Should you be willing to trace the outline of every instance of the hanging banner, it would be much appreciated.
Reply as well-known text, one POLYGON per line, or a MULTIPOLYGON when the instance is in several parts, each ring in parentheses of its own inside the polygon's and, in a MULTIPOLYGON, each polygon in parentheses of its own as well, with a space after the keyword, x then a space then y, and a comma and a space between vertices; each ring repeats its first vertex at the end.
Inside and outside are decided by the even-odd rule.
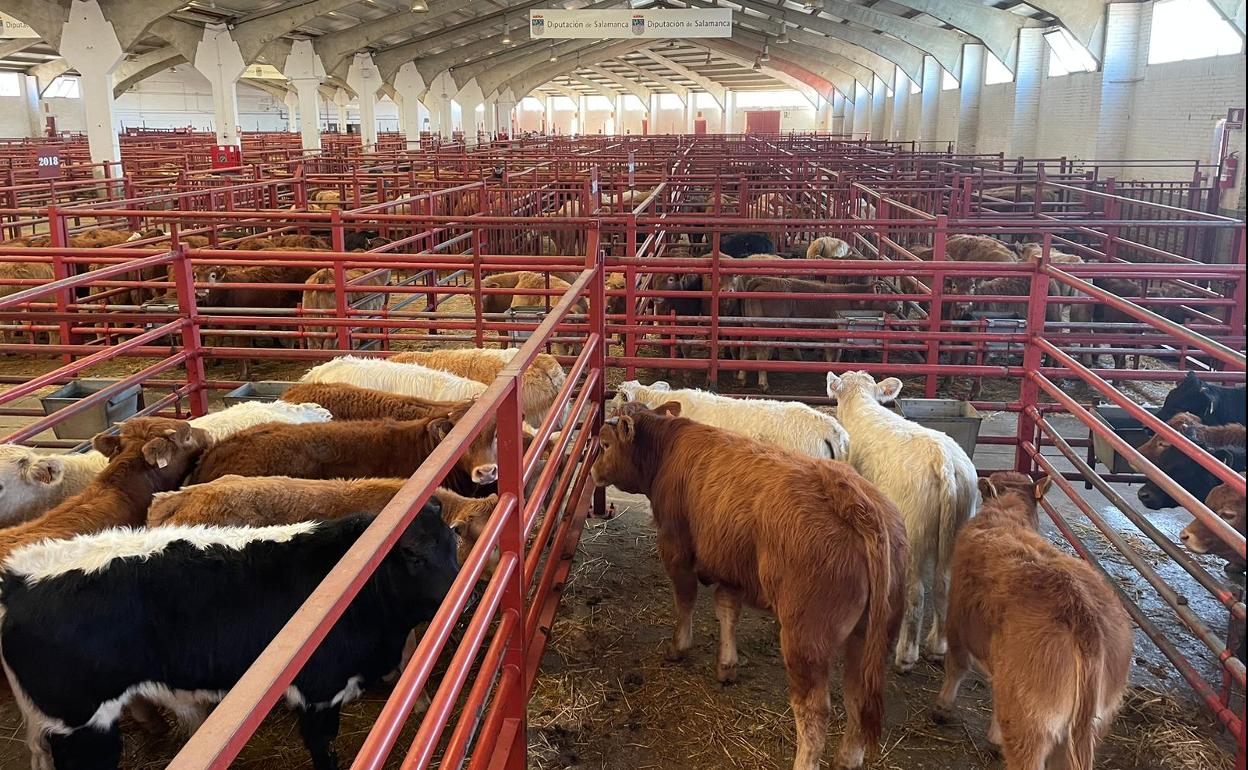
POLYGON ((530 11, 530 34, 532 39, 615 38, 625 39, 684 38, 729 38, 732 34, 732 9, 589 10, 573 10, 547 9, 530 11))
POLYGON ((41 36, 36 32, 27 24, 4 13, 0 13, 0 39, 11 38, 38 38, 41 36))

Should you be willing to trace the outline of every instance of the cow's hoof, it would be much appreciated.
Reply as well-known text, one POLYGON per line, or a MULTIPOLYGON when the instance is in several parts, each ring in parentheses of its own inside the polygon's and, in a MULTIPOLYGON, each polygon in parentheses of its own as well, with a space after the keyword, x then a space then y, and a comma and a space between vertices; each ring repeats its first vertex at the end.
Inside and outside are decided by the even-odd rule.
POLYGON ((734 665, 729 666, 721 664, 717 666, 717 679, 721 684, 728 685, 736 683, 738 675, 738 667, 734 665))
POLYGON ((678 649, 673 646, 669 646, 664 656, 664 657, 667 662, 676 663, 683 661, 686 657, 687 651, 678 649))
POLYGON ((929 715, 932 721, 939 725, 946 725, 954 723, 956 720, 952 708, 936 705, 930 710, 929 715))
POLYGON ((907 675, 912 672, 916 665, 917 661, 908 661, 898 660, 894 662, 893 668, 896 673, 902 675, 907 675))

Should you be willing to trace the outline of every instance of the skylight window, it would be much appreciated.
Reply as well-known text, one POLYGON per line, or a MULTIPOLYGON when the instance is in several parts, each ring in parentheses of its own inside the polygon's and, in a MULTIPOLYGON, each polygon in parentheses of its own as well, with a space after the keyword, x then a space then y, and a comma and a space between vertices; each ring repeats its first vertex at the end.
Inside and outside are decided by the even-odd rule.
POLYGON ((1008 83, 1014 81, 1014 75, 999 58, 990 52, 986 52, 985 85, 990 85, 1008 83))
POLYGON ((79 79, 75 77, 60 76, 56 78, 46 90, 43 95, 46 98, 63 98, 76 99, 80 98, 80 90, 79 79))
POLYGON ((959 89, 959 81, 948 70, 942 70, 942 77, 941 90, 944 91, 959 89))
POLYGON ((1205 0, 1159 0, 1154 4, 1149 51, 1149 63, 1153 64, 1237 54, 1243 51, 1243 40, 1235 29, 1205 0))
POLYGON ((1097 70, 1097 61, 1085 47, 1065 28, 1055 28, 1044 33, 1044 37, 1049 47, 1049 77, 1057 77, 1079 72, 1091 72, 1097 70))

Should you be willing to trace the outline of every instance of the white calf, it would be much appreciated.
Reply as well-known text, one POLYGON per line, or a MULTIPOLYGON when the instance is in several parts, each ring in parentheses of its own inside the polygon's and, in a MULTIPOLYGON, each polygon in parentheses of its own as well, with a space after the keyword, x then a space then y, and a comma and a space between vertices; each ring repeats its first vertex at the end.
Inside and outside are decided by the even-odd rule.
POLYGON ((237 404, 223 410, 190 420, 192 426, 205 430, 216 443, 242 430, 266 423, 275 422, 291 424, 323 423, 332 421, 332 413, 317 404, 311 403, 293 404, 281 401, 269 402, 252 401, 237 404))
POLYGON ((314 367, 301 378, 301 382, 340 383, 435 401, 459 401, 476 399, 486 388, 486 384, 416 364, 343 356, 314 367))
POLYGON ((933 622, 926 641, 928 653, 941 658, 946 652, 945 621, 952 555, 958 530, 975 512, 978 494, 976 469, 968 456, 948 435, 915 424, 881 405, 897 398, 903 383, 894 377, 877 383, 867 372, 849 372, 839 377, 831 372, 827 376, 827 394, 838 401, 838 415, 850 437, 849 462, 898 506, 905 522, 911 551, 906 608, 895 659, 898 671, 910 671, 918 660, 926 583, 932 586, 933 622))
POLYGON ((797 453, 817 458, 846 460, 850 438, 836 419, 801 403, 759 399, 741 399, 726 397, 695 389, 672 390, 666 382, 656 382, 649 386, 642 385, 635 380, 619 384, 614 407, 626 402, 637 401, 653 408, 670 401, 681 403, 681 416, 709 425, 745 435, 797 453))

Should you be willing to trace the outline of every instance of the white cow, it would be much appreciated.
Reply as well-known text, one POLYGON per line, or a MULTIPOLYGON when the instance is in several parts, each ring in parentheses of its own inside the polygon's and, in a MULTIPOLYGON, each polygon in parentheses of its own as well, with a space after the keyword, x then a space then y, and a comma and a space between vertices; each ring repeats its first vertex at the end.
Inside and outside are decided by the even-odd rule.
POLYGON ((626 402, 637 401, 652 408, 674 400, 682 405, 681 416, 709 425, 745 435, 796 453, 823 459, 847 459, 850 438, 837 420, 802 403, 759 399, 737 399, 694 389, 671 390, 668 383, 660 381, 647 386, 635 381, 626 381, 618 386, 614 407, 626 402))
POLYGON ((905 522, 911 550, 906 608, 895 658, 897 670, 907 672, 917 663, 926 584, 932 585, 933 622, 925 646, 933 657, 942 657, 946 651, 945 621, 952 555, 958 530, 974 514, 978 502, 977 473, 971 460, 951 437, 912 422, 882 406, 898 397, 903 383, 896 378, 888 378, 877 384, 869 373, 858 371, 840 375, 827 373, 827 394, 838 401, 838 415, 850 437, 849 462, 898 506, 905 522))
MULTIPOLYGON (((9 526, 38 516, 86 488, 100 471, 107 465, 108 458, 95 451, 65 454, 43 454, 27 447, 15 444, 0 444, 0 526, 9 526)), ((206 430, 215 442, 241 430, 269 422, 279 422, 292 424, 326 422, 331 421, 332 415, 320 406, 312 403, 294 404, 283 402, 244 402, 190 421, 192 425, 206 430)))
POLYGON ((301 382, 328 383, 340 383, 435 401, 459 401, 476 399, 486 388, 485 384, 446 372, 411 363, 397 363, 386 360, 343 356, 312 368, 301 378, 301 382))

